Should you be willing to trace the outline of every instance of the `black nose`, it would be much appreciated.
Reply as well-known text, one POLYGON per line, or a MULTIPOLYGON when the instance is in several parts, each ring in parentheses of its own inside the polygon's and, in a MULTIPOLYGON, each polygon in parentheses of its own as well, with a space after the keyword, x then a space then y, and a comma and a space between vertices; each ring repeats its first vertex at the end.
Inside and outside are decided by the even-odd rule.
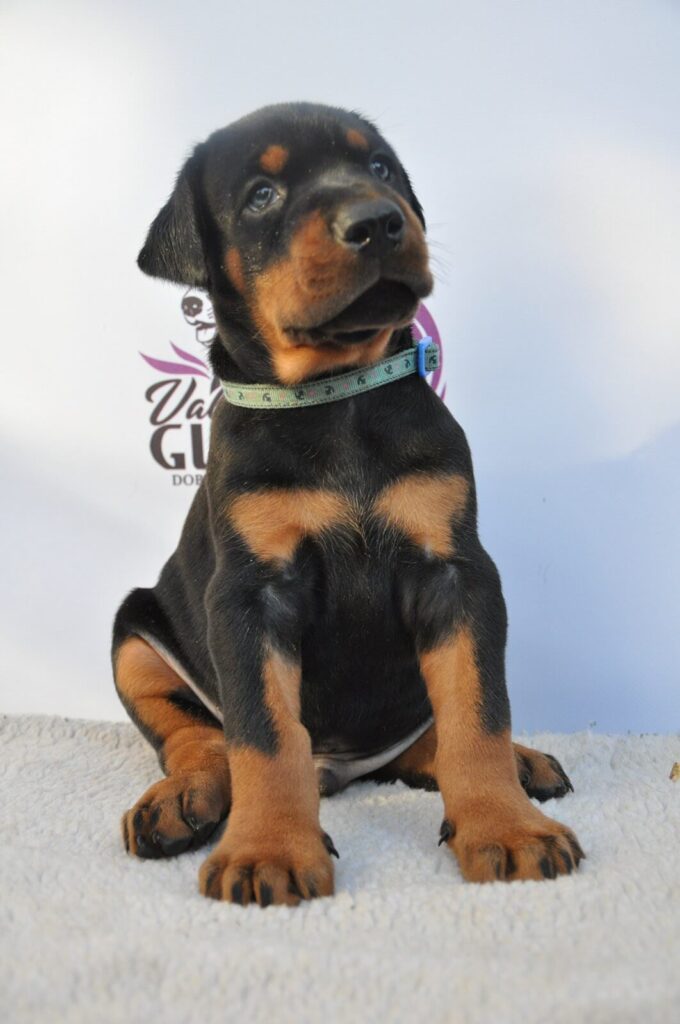
POLYGON ((362 251, 368 255, 377 256, 385 255, 396 247, 402 239, 404 233, 405 221, 401 210, 395 203, 385 198, 349 204, 343 207, 336 216, 333 227, 336 238, 343 244, 356 251, 362 251))
POLYGON ((202 304, 201 300, 195 299, 185 299, 182 302, 182 307, 184 314, 191 316, 196 315, 202 310, 202 304))

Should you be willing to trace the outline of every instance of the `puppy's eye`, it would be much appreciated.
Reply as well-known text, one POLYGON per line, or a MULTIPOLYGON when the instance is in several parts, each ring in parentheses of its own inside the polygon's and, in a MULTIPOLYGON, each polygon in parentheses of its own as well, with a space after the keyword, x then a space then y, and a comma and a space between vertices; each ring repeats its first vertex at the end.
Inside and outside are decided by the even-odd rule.
POLYGON ((249 194, 245 205, 253 212, 261 212, 269 207, 277 199, 279 194, 274 186, 268 183, 262 182, 255 186, 249 194))
POLYGON ((391 176, 391 170, 389 165, 386 160, 380 157, 376 157, 371 160, 370 167, 372 174, 382 181, 387 181, 391 176))

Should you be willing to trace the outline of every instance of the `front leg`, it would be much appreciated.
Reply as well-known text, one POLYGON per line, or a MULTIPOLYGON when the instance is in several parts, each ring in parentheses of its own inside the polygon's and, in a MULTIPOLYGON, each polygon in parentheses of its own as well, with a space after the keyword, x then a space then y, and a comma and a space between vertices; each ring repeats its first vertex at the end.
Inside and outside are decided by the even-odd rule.
POLYGON ((528 798, 521 785, 510 730, 510 713, 504 676, 505 610, 498 575, 491 560, 480 547, 474 559, 439 563, 420 575, 418 599, 413 604, 420 667, 434 712, 437 740, 434 770, 445 803, 441 837, 455 853, 464 878, 473 881, 555 878, 576 868, 584 855, 571 830, 541 813, 528 798))
POLYGON ((295 574, 269 571, 259 566, 227 577, 217 574, 209 593, 209 643, 220 681, 232 784, 232 805, 225 834, 200 870, 200 889, 207 896, 242 904, 296 904, 301 900, 333 893, 332 843, 319 824, 319 796, 309 734, 300 721, 300 661, 298 640, 302 607, 295 574))

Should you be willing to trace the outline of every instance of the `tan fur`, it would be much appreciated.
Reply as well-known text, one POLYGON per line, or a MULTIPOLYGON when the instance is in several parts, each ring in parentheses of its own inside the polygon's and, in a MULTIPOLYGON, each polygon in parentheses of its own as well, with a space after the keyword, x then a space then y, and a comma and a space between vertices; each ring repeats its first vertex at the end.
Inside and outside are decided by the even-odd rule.
POLYGON ((453 554, 454 548, 452 533, 452 525, 461 518, 466 508, 469 491, 469 481, 459 473, 444 476, 422 473, 412 473, 401 478, 384 490, 375 503, 375 512, 392 526, 408 536, 416 545, 441 557, 447 557, 453 554))
POLYGON ((159 739, 159 751, 167 778, 152 785, 123 817, 122 827, 127 848, 134 854, 137 850, 135 821, 138 810, 156 810, 156 828, 168 838, 179 838, 189 832, 180 812, 183 797, 189 793, 195 809, 215 821, 226 813, 230 798, 230 778, 226 739, 217 721, 214 727, 197 721, 168 700, 170 693, 192 694, 185 683, 148 643, 139 637, 129 637, 121 646, 117 654, 115 668, 116 685, 127 707, 133 707, 135 715, 159 739))
MULTIPOLYGON (((315 211, 301 225, 291 242, 288 255, 266 269, 255 281, 249 301, 252 315, 262 339, 270 350, 276 375, 284 384, 294 384, 309 376, 352 365, 370 365, 382 359, 393 332, 408 323, 399 321, 380 331, 371 342, 353 345, 305 344, 304 334, 291 335, 286 329, 301 327, 308 323, 312 311, 345 294, 349 302, 361 289, 363 271, 361 262, 351 250, 338 244, 332 236, 320 211, 315 211)), ((405 244, 405 253, 415 267, 427 266, 427 251, 422 229, 411 211, 405 215, 410 226, 405 244)), ((375 195, 367 192, 367 199, 375 195)))
POLYGON ((436 780, 435 769, 435 761, 437 745, 436 730, 434 725, 429 728, 416 740, 414 744, 386 766, 388 771, 409 776, 428 776, 436 780))
POLYGON ((565 872, 565 857, 571 863, 570 830, 545 816, 532 805, 521 787, 509 729, 493 736, 486 731, 481 720, 482 691, 472 633, 463 626, 454 637, 440 647, 421 656, 420 663, 437 724, 437 748, 435 758, 435 771, 444 802, 446 818, 456 831, 449 843, 456 855, 464 877, 473 881, 492 881, 496 879, 543 878, 542 864, 549 862, 550 870, 559 873, 565 872))
MULTIPOLYGON (((433 725, 410 747, 386 766, 387 774, 399 777, 427 777, 436 783, 436 773, 435 764, 437 745, 436 729, 433 725)), ((531 774, 531 784, 536 787, 550 789, 564 780, 557 771, 546 754, 519 744, 513 741, 513 751, 518 769, 529 767, 531 774)))
MULTIPOLYGON (((299 326, 309 315, 309 308, 327 302, 360 279, 361 269, 350 251, 337 245, 330 233, 321 212, 315 211, 300 227, 292 241, 287 256, 266 269, 255 282, 252 313, 261 335, 270 350, 277 375, 284 383, 296 383, 311 374, 355 363, 362 346, 304 345, 287 333, 285 328, 299 326)), ((381 341, 380 354, 385 349, 390 332, 381 341)))
POLYGON ((388 328, 379 333, 371 342, 352 345, 300 345, 274 355, 274 364, 278 378, 283 384, 293 385, 311 376, 340 369, 346 366, 370 366, 384 358, 393 330, 388 328))
POLYGON ((436 649, 421 655, 420 664, 437 724, 438 749, 437 756, 437 772, 445 802, 448 789, 454 785, 456 794, 460 791, 460 779, 466 785, 473 784, 476 790, 493 791, 499 784, 515 789, 521 794, 509 732, 493 735, 485 733, 480 718, 482 694, 473 638, 468 628, 463 626, 451 640, 436 649))
POLYGON ((281 145, 274 144, 267 147, 260 157, 259 163, 262 170, 269 174, 274 175, 281 173, 289 158, 289 151, 281 145))
POLYGON ((369 148, 368 140, 362 132, 353 128, 349 128, 346 133, 346 138, 349 145, 355 148, 366 150, 369 148))
POLYGON ((328 490, 274 488, 240 495, 228 506, 228 514, 233 524, 253 552, 264 561, 287 561, 291 559, 298 545, 305 536, 317 536, 327 529, 344 526, 353 529, 357 528, 356 515, 349 501, 340 494, 328 490))
POLYGON ((533 789, 551 789, 562 781, 562 777, 555 769, 554 765, 546 754, 519 744, 512 743, 517 761, 518 771, 527 769, 530 773, 530 782, 533 789))
POLYGON ((115 674, 117 688, 128 705, 133 705, 135 713, 162 743, 165 758, 165 747, 169 740, 188 729, 201 737, 210 736, 219 729, 197 723, 186 713, 167 700, 168 695, 173 692, 191 694, 191 690, 177 674, 144 639, 132 636, 121 645, 116 657, 115 674))
POLYGON ((275 724, 278 730, 291 719, 299 722, 300 712, 300 668, 298 663, 285 659, 278 651, 270 650, 266 658, 263 672, 265 687, 265 701, 272 715, 275 724))
POLYGON ((238 292, 243 293, 245 289, 245 283, 241 255, 238 249, 232 247, 227 252, 225 256, 224 266, 228 276, 234 286, 238 292))
POLYGON ((264 669, 265 699, 277 734, 277 752, 270 756, 251 747, 234 745, 230 752, 234 797, 226 834, 200 870, 201 891, 212 897, 246 903, 253 899, 263 903, 263 886, 270 891, 266 901, 291 905, 315 895, 330 895, 333 890, 333 868, 320 831, 318 786, 312 759, 310 737, 299 721, 300 667, 271 649, 265 651, 264 669), (291 878, 296 882, 291 892, 291 878))
MULTIPOLYGON (((297 326, 304 317, 308 304, 334 298, 346 285, 342 279, 343 275, 351 275, 352 268, 356 267, 355 277, 358 282, 362 272, 351 250, 339 246, 330 232, 323 214, 318 210, 311 213, 298 228, 290 243, 288 254, 265 270, 256 283, 256 298, 261 317, 278 328, 285 326, 297 326)), ((278 339, 279 344, 290 344, 289 341, 278 339)))

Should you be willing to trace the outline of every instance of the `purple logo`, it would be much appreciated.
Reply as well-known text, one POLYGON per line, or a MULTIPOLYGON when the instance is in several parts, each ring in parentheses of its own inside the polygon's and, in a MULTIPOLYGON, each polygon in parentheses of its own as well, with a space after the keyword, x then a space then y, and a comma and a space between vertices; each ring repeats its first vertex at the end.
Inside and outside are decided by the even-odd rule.
MULTIPOLYGON (((163 358, 140 353, 145 362, 157 373, 157 379, 145 390, 145 398, 151 407, 149 422, 151 427, 150 450, 155 463, 170 473, 173 486, 197 486, 202 480, 207 462, 210 421, 215 407, 222 395, 218 380, 214 376, 207 360, 207 350, 216 334, 216 328, 213 309, 209 299, 204 293, 192 288, 185 292, 181 300, 181 310, 186 323, 192 326, 200 354, 191 353, 173 342, 169 343, 170 352, 163 358)), ((443 400, 447 389, 443 379, 443 353, 439 331, 428 309, 421 303, 412 326, 414 343, 429 335, 439 348, 440 366, 429 377, 429 383, 443 400)))

